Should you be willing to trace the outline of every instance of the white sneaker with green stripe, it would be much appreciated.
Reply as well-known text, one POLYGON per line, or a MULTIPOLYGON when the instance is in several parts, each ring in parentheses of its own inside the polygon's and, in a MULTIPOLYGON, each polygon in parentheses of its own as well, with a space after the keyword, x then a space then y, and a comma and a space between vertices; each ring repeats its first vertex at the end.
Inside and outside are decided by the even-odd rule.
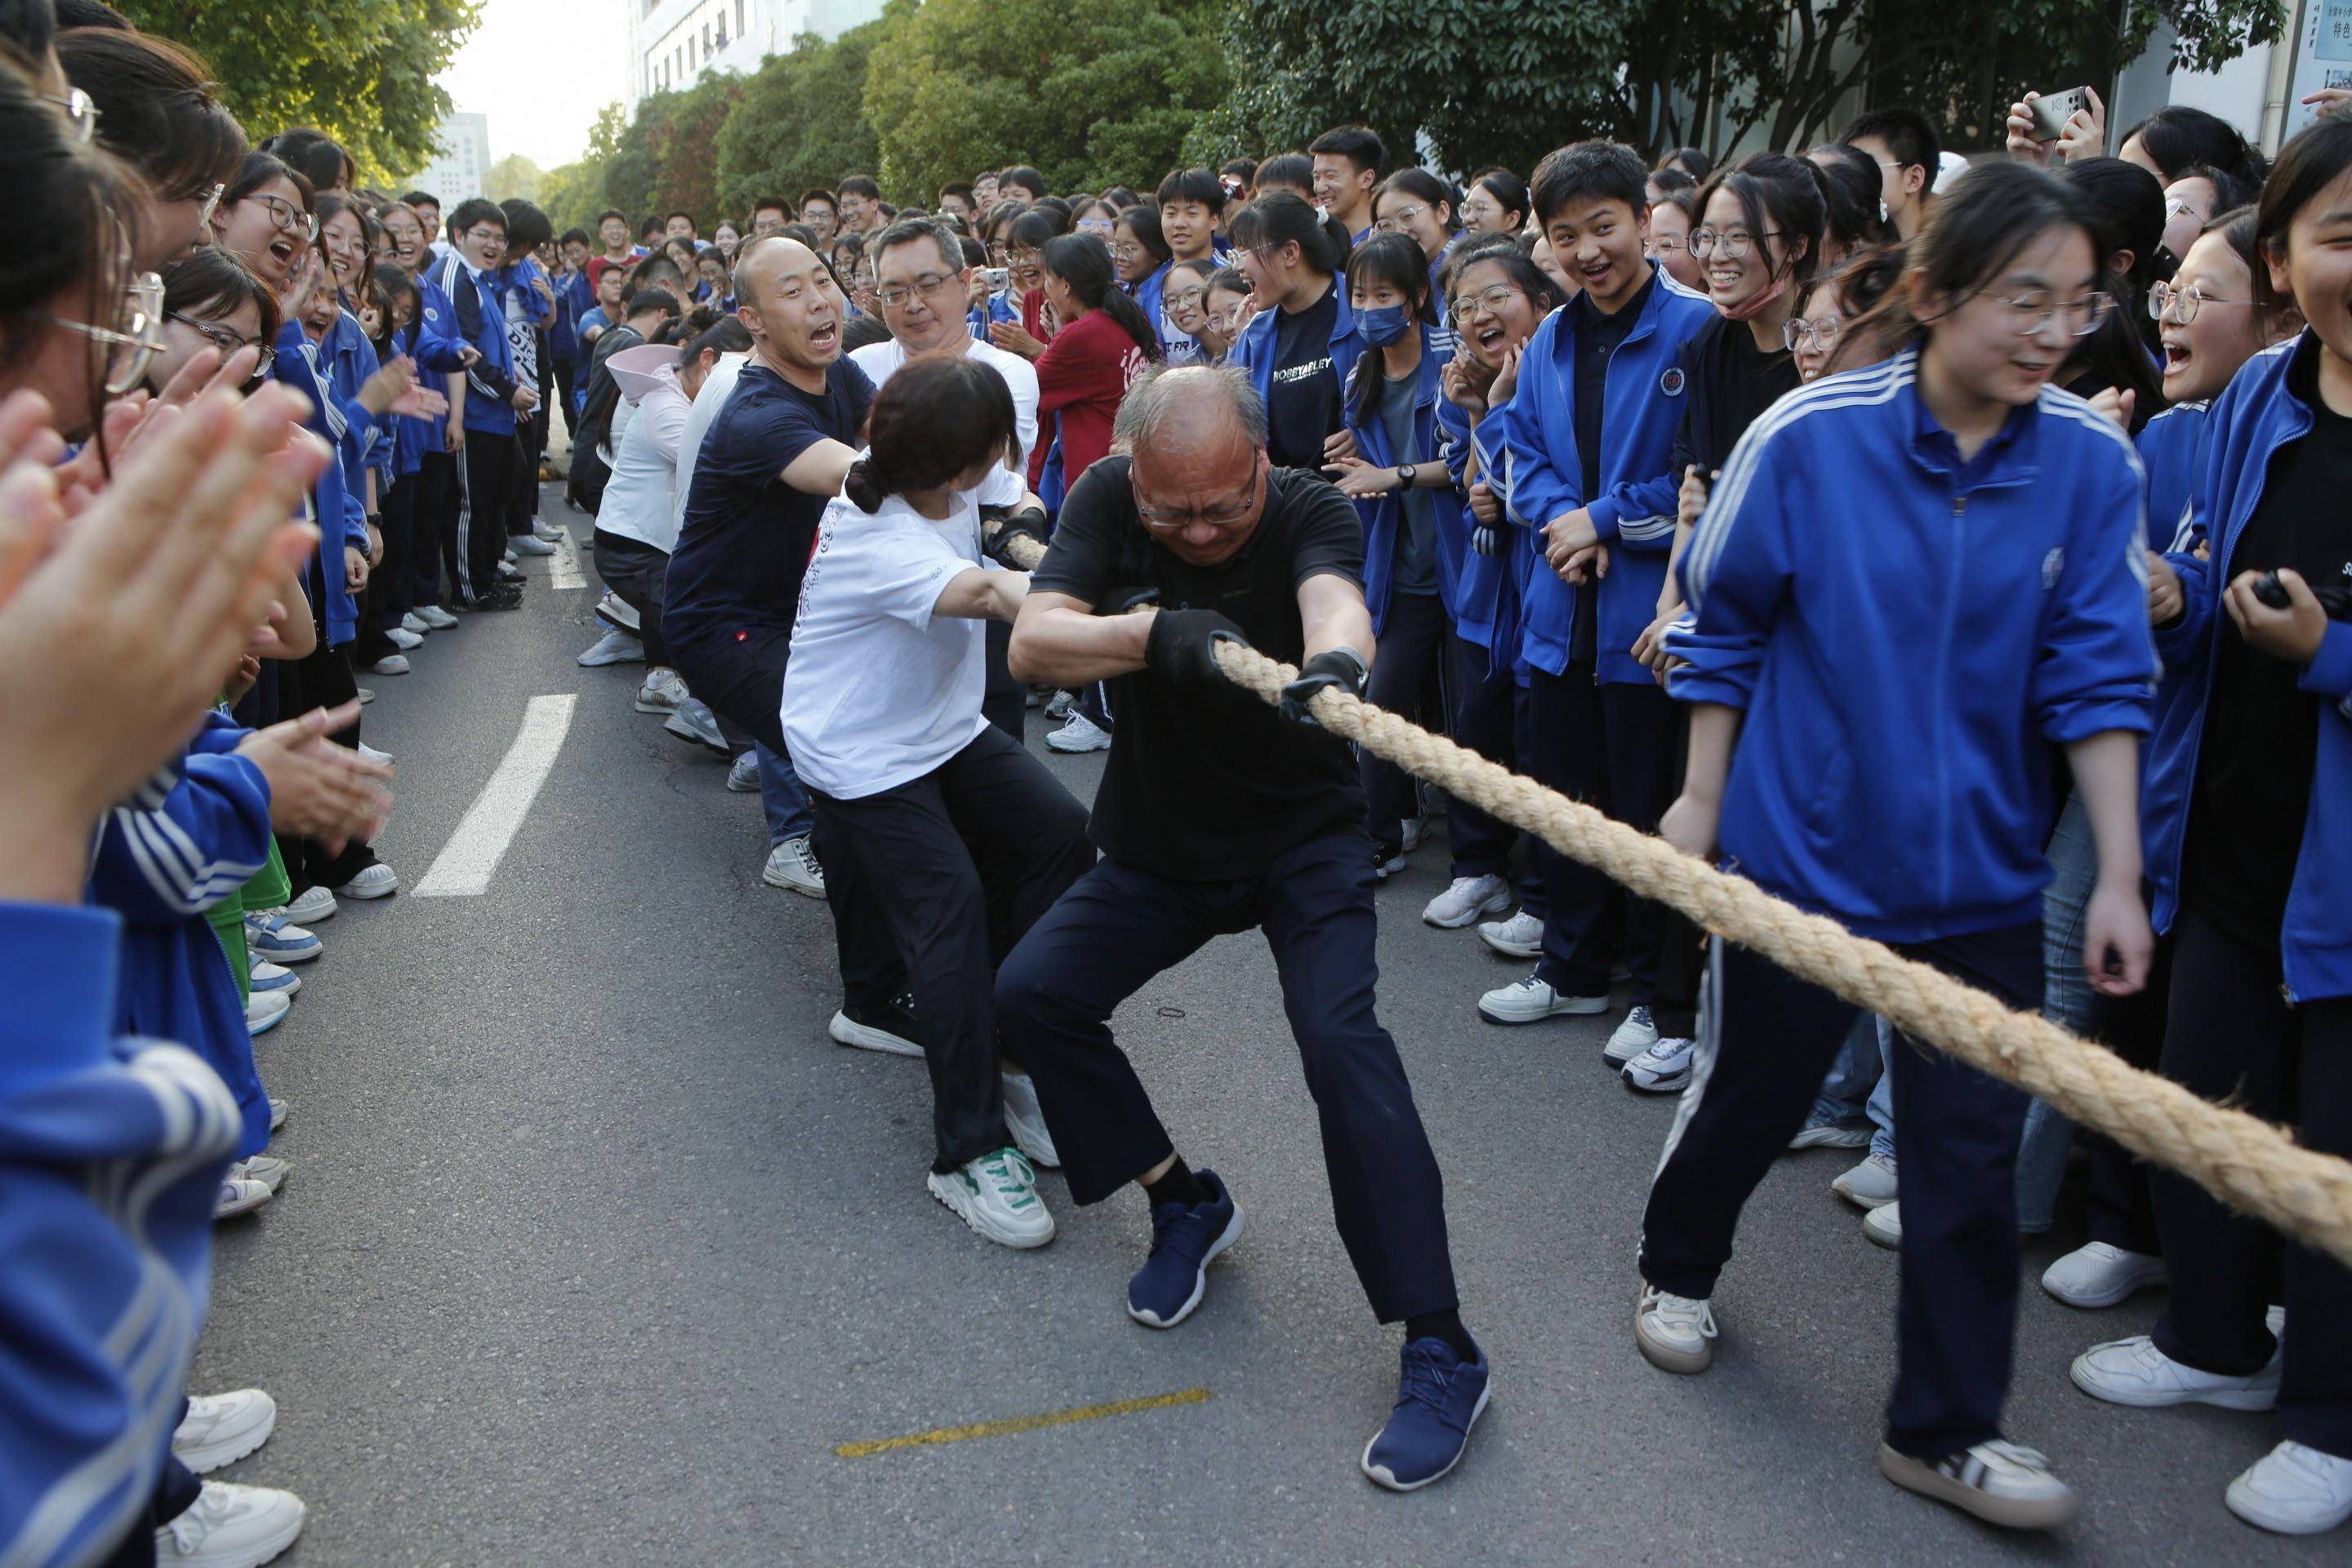
POLYGON ((1035 1189, 1035 1173, 1029 1161, 1017 1149, 1006 1147, 977 1158, 949 1173, 931 1173, 927 1179, 930 1193, 982 1237, 1009 1247, 1024 1250, 1046 1245, 1056 1234, 1054 1219, 1035 1189))

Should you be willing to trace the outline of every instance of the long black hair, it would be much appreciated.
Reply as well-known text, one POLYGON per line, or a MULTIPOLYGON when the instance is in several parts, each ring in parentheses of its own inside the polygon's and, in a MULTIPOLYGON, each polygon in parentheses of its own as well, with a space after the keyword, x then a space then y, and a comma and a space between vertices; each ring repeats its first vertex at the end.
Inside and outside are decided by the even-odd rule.
POLYGON ((1824 238, 1847 253, 1892 243, 1897 236, 1884 216, 1883 176, 1878 165, 1868 154, 1844 142, 1829 142, 1814 147, 1806 157, 1822 170, 1826 205, 1824 238))
POLYGON ((202 63, 177 46, 149 35, 114 29, 75 28, 59 36, 57 53, 72 84, 89 94, 100 111, 96 132, 102 145, 139 169, 159 197, 167 201, 198 200, 233 177, 249 146, 242 128, 221 103, 202 63))
POLYGON ((1335 218, 1326 218, 1307 202, 1288 191, 1277 191, 1257 197, 1234 216, 1228 227, 1235 246, 1247 250, 1297 243, 1303 263, 1311 270, 1331 277, 1343 273, 1351 244, 1344 226, 1335 218))
POLYGON ((1778 229, 1785 262, 1777 271, 1800 291, 1807 285, 1818 268, 1827 208, 1827 175, 1813 163, 1779 153, 1767 152, 1751 154, 1736 164, 1713 173, 1696 197, 1694 226, 1701 224, 1715 195, 1727 191, 1735 197, 1750 235, 1760 247, 1768 231, 1778 229))
POLYGON ((1116 271, 1107 246, 1093 235, 1066 235, 1055 237, 1044 247, 1040 262, 1045 271, 1063 282, 1087 310, 1104 311, 1127 332, 1148 360, 1158 361, 1164 356, 1155 328, 1134 300, 1118 287, 1116 271))
POLYGON ((2118 149, 2137 136, 2144 151, 2162 173, 2165 184, 2179 178, 2191 167, 2201 164, 2224 171, 2246 185, 2260 188, 2267 175, 2263 157, 2233 125, 2209 111, 2186 105, 2168 105, 2129 129, 2117 142, 2118 149))
POLYGON ((985 362, 961 354, 950 359, 916 361, 889 377, 875 397, 870 414, 868 455, 853 464, 845 481, 844 495, 868 515, 877 512, 888 496, 944 486, 976 466, 1019 453, 1018 422, 1010 389, 999 371, 985 362))
POLYGON ((1496 166, 1475 176, 1465 192, 1465 200, 1470 189, 1484 188, 1504 211, 1517 215, 1517 221, 1510 230, 1498 232, 1516 233, 1526 226, 1532 212, 1530 193, 1527 182, 1507 167, 1496 166))

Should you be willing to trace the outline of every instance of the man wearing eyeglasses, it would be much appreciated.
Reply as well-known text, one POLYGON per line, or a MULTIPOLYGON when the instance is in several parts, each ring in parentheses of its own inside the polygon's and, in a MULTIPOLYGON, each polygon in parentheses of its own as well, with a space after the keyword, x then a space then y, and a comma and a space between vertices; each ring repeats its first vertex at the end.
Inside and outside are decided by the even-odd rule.
POLYGON ((1227 369, 1153 367, 1132 385, 1117 418, 1114 451, 1073 485, 1013 630, 1010 664, 1015 678, 1068 688, 1108 679, 1118 721, 1089 827, 1102 858, 1024 938, 1000 968, 995 1003, 1006 1055, 1029 1066, 1075 1201, 1087 1206, 1136 1182, 1152 1212, 1151 1252, 1128 1287, 1127 1312, 1148 1328, 1172 1329, 1201 1304, 1208 1263, 1243 1234, 1241 1208, 1222 1179, 1181 1159, 1108 1022, 1118 1004, 1219 935, 1264 929, 1320 1122, 1336 1223, 1378 1320, 1406 1323, 1400 1400, 1360 1460, 1368 1478, 1395 1490, 1427 1485, 1456 1464, 1486 1394, 1486 1361, 1461 1325, 1446 1237, 1440 1175, 1393 1042, 1374 1016, 1374 871, 1363 850, 1366 804, 1350 749, 1315 723, 1305 703, 1327 687, 1361 695, 1373 650, 1360 524, 1349 501, 1318 477, 1270 465, 1265 407, 1244 373, 1227 369), (1278 713, 1221 676, 1213 653, 1225 639, 1303 666, 1278 713))
MULTIPOLYGON (((1045 508, 1022 480, 1037 437, 1039 387, 1034 369, 1026 360, 971 337, 964 310, 972 280, 957 237, 943 223, 912 218, 894 223, 880 234, 875 245, 876 294, 890 340, 855 350, 849 356, 877 388, 911 361, 963 355, 995 367, 1012 392, 1021 445, 1014 468, 1000 471, 977 498, 983 509, 1003 508, 1006 515, 1034 508, 1041 522, 1045 508)), ((1025 739, 1025 694, 1006 666, 1011 625, 992 620, 987 624, 985 717, 1018 741, 1025 739)))

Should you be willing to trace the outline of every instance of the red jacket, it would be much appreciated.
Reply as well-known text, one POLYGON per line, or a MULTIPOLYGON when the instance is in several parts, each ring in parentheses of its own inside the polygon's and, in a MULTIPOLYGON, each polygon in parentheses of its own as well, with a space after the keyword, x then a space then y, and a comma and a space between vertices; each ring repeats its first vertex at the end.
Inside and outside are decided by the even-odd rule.
MULTIPOLYGON (((1146 364, 1146 355, 1129 332, 1106 312, 1097 310, 1065 326, 1035 363, 1040 391, 1039 421, 1058 415, 1066 483, 1074 485, 1086 468, 1109 452, 1113 420, 1127 388, 1146 364)), ((1042 477, 1043 457, 1051 443, 1042 434, 1031 464, 1031 485, 1034 489, 1042 477)))

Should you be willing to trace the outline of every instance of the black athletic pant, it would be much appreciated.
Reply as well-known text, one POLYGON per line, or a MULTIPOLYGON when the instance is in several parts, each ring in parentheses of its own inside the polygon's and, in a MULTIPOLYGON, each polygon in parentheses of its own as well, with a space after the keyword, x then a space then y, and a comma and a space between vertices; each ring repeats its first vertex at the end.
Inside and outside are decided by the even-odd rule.
POLYGON ((613 592, 639 614, 638 634, 649 668, 672 666, 669 647, 662 635, 661 621, 669 555, 653 545, 599 529, 593 533, 593 554, 597 572, 613 592))
MULTIPOLYGON (((2105 1135, 2078 1124, 2074 1134, 2088 1161, 2084 1213, 2089 1239, 2147 1256, 2163 1252, 2150 1186, 2150 1166, 2105 1135)), ((2093 992, 2086 1034, 2111 1048, 2130 1066, 2157 1071, 2162 1056, 2171 979, 2173 941, 2168 936, 2158 938, 2146 987, 2129 997, 2110 998, 2093 992)))
MULTIPOLYGON (((1572 662, 1559 677, 1534 669, 1528 689, 1532 759, 1538 781, 1643 832, 1654 832, 1681 781, 1674 776, 1675 729, 1682 721, 1678 706, 1654 683, 1599 682, 1593 666, 1572 662)), ((1563 995, 1604 996, 1610 989, 1615 885, 1608 877, 1538 843, 1535 849, 1548 902, 1541 957, 1536 973, 1563 995)), ((1635 1005, 1651 1004, 1655 994, 1658 961, 1664 936, 1660 907, 1646 900, 1627 898, 1623 914, 1624 956, 1635 1005)))
POLYGON ((412 607, 440 607, 446 592, 454 594, 459 578, 457 529, 461 455, 428 450, 421 455, 420 468, 415 478, 415 497, 412 509, 413 569, 412 607))
POLYGON ((396 479, 380 499, 379 524, 384 540, 383 561, 371 574, 369 595, 376 626, 388 632, 415 607, 416 571, 415 565, 417 475, 412 474, 396 479))
POLYGON ((876 1003, 892 994, 890 974, 902 966, 911 985, 934 1097, 935 1171, 949 1171, 1010 1143, 1003 1123, 993 991, 996 965, 1094 860, 1084 808, 1024 747, 992 725, 948 762, 921 777, 871 795, 842 801, 811 790, 846 996, 854 1003, 876 1003))
MULTIPOLYGON (((2015 1160, 2028 1099, 2021 1091, 1901 1036, 1892 1058, 1895 1121, 1901 1132, 1903 1245, 1899 1252, 1898 1372, 1887 1415, 1886 1441, 1899 1452, 1932 1461, 1996 1436, 2011 1363, 2018 1285, 2015 1160)), ((1640 1269, 1650 1284, 1679 1297, 1711 1298, 1743 1205, 1803 1121, 1859 1010, 1823 989, 1797 979, 1752 952, 1715 941, 1691 1083, 1685 1091, 1645 1211, 1640 1269)), ((1896 948, 2025 1012, 2038 1005, 2042 989, 2042 925, 2038 921, 1896 948)))
MULTIPOLYGON (((346 647, 327 647, 322 638, 311 654, 300 659, 277 661, 278 713, 281 718, 299 717, 315 708, 333 708, 355 698, 357 689, 346 647)), ((353 839, 339 853, 330 853, 319 841, 279 835, 276 837, 293 891, 297 896, 314 886, 338 888, 377 861, 368 844, 353 839)), ((362 721, 356 718, 346 728, 331 732, 327 739, 355 749, 360 742, 362 721)))
MULTIPOLYGON (((1366 690, 1368 702, 1412 720, 1426 687, 1444 655, 1448 628, 1443 603, 1436 595, 1391 593, 1366 690)), ((1400 767, 1359 748, 1360 773, 1367 801, 1368 833, 1384 859, 1402 852, 1403 820, 1420 815, 1417 780, 1400 767)))
POLYGON ((1010 623, 992 619, 986 622, 985 678, 982 710, 985 719, 1017 742, 1025 743, 1026 689, 1011 676, 1007 660, 1012 627, 1010 623))
MULTIPOLYGON (((1706 935, 1696 923, 1674 909, 1662 904, 1654 906, 1660 932, 1657 967, 1651 1002, 1654 1026, 1661 1039, 1695 1039, 1698 994, 1706 964, 1706 935)), ((1673 745, 1669 762, 1667 805, 1678 795, 1686 767, 1689 722, 1687 709, 1678 704, 1671 719, 1673 745)))
POLYGON ((789 755, 780 723, 782 688, 789 657, 790 625, 717 630, 686 639, 667 638, 675 667, 696 696, 719 716, 772 752, 789 755))
POLYGON ((515 442, 512 434, 469 429, 466 430, 465 449, 459 469, 460 490, 457 515, 457 591, 461 600, 468 601, 488 595, 499 585, 499 569, 506 546, 502 508, 514 465, 515 442))
MULTIPOLYGON (((1507 768, 1519 767, 1515 720, 1520 691, 1507 660, 1496 672, 1489 649, 1449 632, 1446 642, 1454 670, 1449 687, 1451 737, 1462 746, 1507 768)), ((1457 796, 1449 806, 1448 833, 1453 877, 1509 876, 1510 853, 1519 831, 1457 796)))
POLYGON ((507 488, 503 511, 506 535, 512 537, 532 533, 538 505, 539 473, 545 446, 546 411, 543 405, 529 420, 518 420, 515 436, 515 453, 507 488))
POLYGON ((1458 1306, 1446 1238, 1442 1179, 1392 1039, 1376 1019, 1374 869, 1356 830, 1311 837, 1275 857, 1259 876, 1228 882, 1180 882, 1109 860, 1100 861, 1029 931, 999 970, 995 1004, 1005 1052, 1030 1070, 1076 1202, 1096 1204, 1171 1156, 1175 1148, 1108 1022, 1119 1003, 1217 936, 1262 928, 1276 962, 1287 1016, 1318 1114, 1336 1224, 1373 1311, 1382 1323, 1458 1306))
MULTIPOLYGON (((2170 1285, 2169 1302, 2152 1332, 2158 1349, 2189 1366, 2219 1374, 2247 1376, 2267 1365, 2276 1345, 2264 1322, 2276 1257, 2283 1247, 2287 1328, 2277 1409, 2283 1436, 2341 1458, 2352 1459, 2352 1348, 2344 1336, 2352 1320, 2352 1270, 2313 1247, 2284 1242, 2263 1222, 2235 1215, 2189 1180, 2159 1168, 2150 1177, 2170 1285)), ((2164 1075, 2206 1099, 2230 1099, 2252 1114, 2294 1126, 2304 1147, 2352 1157, 2352 996, 2288 1005, 2282 994, 2283 965, 2278 943, 2249 944, 2206 917, 2193 900, 2186 900, 2174 926, 2173 967, 2161 1066, 2164 1075)), ((1904 1145, 1907 1246, 1910 1144, 1904 1145)))

